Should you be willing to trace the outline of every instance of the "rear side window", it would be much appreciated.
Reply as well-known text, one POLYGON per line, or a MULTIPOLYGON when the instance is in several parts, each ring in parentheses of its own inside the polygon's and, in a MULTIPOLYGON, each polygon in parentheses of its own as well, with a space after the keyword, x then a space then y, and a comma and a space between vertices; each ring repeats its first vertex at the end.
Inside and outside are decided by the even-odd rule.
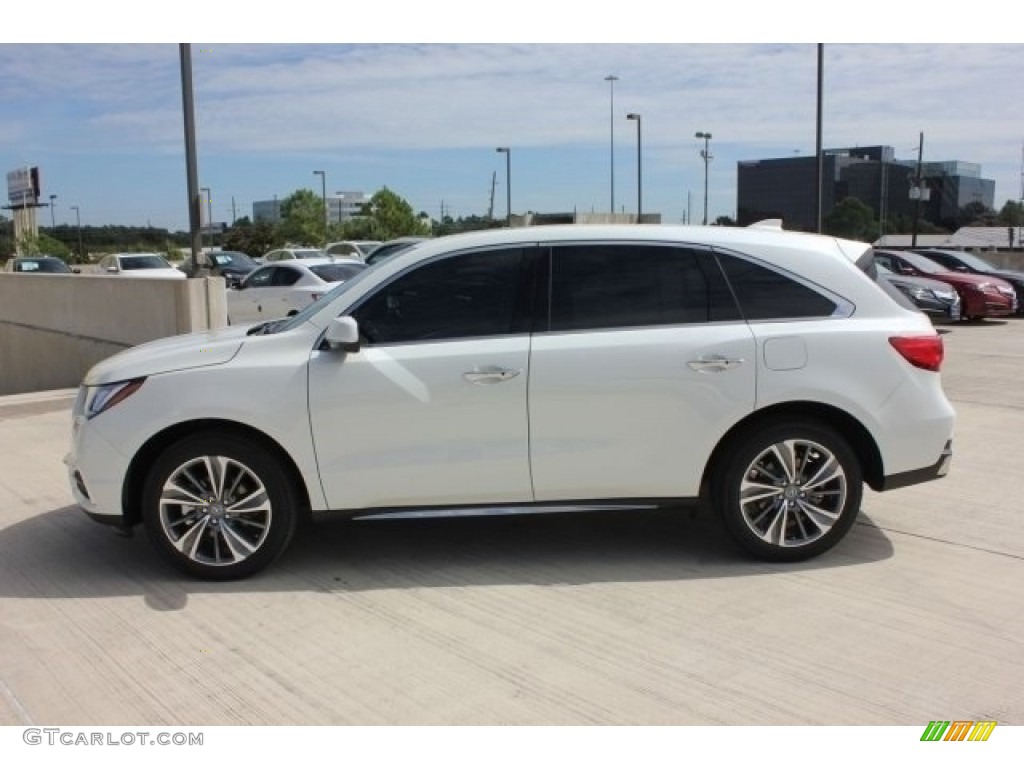
POLYGON ((550 330, 559 331, 687 324, 739 319, 739 314, 727 286, 710 255, 679 247, 637 244, 559 245, 552 248, 550 330))
POLYGON ((748 260, 719 252, 718 259, 731 285, 744 316, 748 320, 760 320, 793 319, 813 317, 829 317, 836 311, 837 305, 833 300, 788 276, 748 260))

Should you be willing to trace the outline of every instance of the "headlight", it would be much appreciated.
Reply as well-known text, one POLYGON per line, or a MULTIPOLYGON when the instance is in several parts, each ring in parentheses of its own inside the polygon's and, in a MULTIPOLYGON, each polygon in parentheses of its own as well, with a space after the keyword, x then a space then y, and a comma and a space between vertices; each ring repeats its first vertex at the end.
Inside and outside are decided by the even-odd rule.
POLYGON ((920 300, 926 300, 929 294, 929 290, 920 286, 908 285, 905 289, 906 293, 912 298, 920 300))
POLYGON ((146 380, 143 378, 103 385, 95 387, 88 387, 85 401, 84 414, 86 418, 90 419, 111 408, 123 401, 136 392, 146 380))
POLYGON ((948 301, 952 301, 956 297, 956 293, 951 289, 933 289, 933 294, 937 297, 943 300, 948 301))

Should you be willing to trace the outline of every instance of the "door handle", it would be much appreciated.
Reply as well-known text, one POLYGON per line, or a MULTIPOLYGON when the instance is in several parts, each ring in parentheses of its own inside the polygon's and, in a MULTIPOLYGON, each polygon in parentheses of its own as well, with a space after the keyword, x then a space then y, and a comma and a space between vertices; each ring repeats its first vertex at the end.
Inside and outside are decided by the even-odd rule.
POLYGON ((694 360, 688 361, 687 365, 692 369, 700 373, 716 373, 728 371, 741 365, 745 362, 743 358, 729 358, 719 355, 706 355, 694 360))
POLYGON ((483 385, 500 383, 512 379, 522 373, 522 369, 511 369, 495 366, 482 366, 463 373, 463 378, 471 383, 483 385))

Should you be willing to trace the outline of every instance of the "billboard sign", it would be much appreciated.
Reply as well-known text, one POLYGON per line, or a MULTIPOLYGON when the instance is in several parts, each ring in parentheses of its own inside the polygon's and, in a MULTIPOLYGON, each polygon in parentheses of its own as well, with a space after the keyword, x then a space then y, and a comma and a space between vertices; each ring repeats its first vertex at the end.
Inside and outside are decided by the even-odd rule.
POLYGON ((23 205, 37 202, 40 193, 39 180, 39 167, 23 167, 7 173, 8 200, 13 205, 23 205))

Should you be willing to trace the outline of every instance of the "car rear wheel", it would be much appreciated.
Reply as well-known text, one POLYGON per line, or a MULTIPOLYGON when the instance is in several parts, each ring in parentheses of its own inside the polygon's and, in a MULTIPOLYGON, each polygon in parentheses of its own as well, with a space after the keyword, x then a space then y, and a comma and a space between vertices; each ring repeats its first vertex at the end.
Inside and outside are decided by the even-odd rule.
POLYGON ((148 535, 156 547, 173 565, 191 575, 208 580, 228 580, 248 576, 267 566, 286 549, 294 533, 298 516, 296 497, 292 483, 272 454, 257 443, 234 436, 207 433, 188 437, 170 446, 153 465, 144 487, 143 520, 148 535))
POLYGON ((713 481, 713 503, 728 531, 741 548, 760 558, 773 561, 797 561, 818 555, 837 544, 854 523, 862 500, 863 476, 859 461, 845 439, 831 427, 815 421, 793 421, 762 425, 741 436, 723 452, 723 459, 713 481))

